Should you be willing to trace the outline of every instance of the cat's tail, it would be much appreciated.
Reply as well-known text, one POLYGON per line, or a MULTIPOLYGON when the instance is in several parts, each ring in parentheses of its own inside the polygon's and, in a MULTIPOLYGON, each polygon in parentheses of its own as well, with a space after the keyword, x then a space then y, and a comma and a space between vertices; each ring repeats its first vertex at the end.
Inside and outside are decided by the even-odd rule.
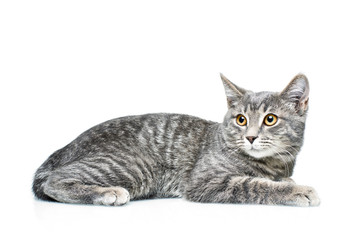
POLYGON ((41 165, 34 175, 32 190, 36 198, 43 200, 50 201, 55 201, 44 193, 44 185, 46 182, 51 172, 51 170, 47 169, 46 164, 41 165))
POLYGON ((38 168, 34 176, 33 181, 32 190, 36 198, 43 200, 50 201, 57 201, 50 197, 44 192, 44 188, 47 181, 49 177, 53 172, 53 171, 59 167, 59 165, 64 158, 66 158, 66 150, 67 148, 70 144, 63 148, 56 151, 38 168))

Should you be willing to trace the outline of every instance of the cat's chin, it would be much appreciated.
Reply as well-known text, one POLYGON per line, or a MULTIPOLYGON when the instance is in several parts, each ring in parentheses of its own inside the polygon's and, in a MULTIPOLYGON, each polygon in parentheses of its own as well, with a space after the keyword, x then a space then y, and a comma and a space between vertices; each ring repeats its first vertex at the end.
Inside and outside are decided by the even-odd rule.
POLYGON ((246 153, 250 156, 254 158, 259 159, 269 157, 273 155, 273 152, 269 150, 260 150, 252 149, 250 150, 246 150, 246 153))

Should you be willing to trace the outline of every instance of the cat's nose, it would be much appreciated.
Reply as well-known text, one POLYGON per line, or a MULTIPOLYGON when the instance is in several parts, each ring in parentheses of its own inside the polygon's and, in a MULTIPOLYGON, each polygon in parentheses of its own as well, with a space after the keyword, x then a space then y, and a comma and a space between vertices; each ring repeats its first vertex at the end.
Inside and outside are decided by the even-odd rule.
POLYGON ((248 136, 246 137, 251 144, 255 141, 256 138, 259 138, 256 136, 248 136))

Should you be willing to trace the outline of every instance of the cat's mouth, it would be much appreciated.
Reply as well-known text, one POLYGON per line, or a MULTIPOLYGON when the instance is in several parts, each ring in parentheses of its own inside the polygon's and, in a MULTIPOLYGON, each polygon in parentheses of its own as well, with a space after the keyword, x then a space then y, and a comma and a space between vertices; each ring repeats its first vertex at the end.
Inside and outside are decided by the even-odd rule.
POLYGON ((250 145, 245 146, 245 150, 248 151, 258 151, 256 152, 260 151, 263 151, 267 149, 268 148, 261 145, 254 144, 250 144, 250 145))
POLYGON ((272 152, 270 155, 270 152, 265 150, 251 149, 246 151, 248 155, 249 155, 255 158, 261 158, 268 157, 272 155, 272 152))
POLYGON ((273 155, 273 153, 269 147, 259 146, 255 145, 251 144, 253 145, 247 147, 245 150, 246 153, 251 156, 255 158, 261 158, 268 157, 273 155))
POLYGON ((239 145, 240 149, 248 155, 255 158, 262 158, 269 157, 274 155, 273 146, 272 142, 269 141, 271 140, 265 139, 267 140, 261 139, 256 139, 256 141, 250 142, 251 141, 242 140, 237 142, 239 145))

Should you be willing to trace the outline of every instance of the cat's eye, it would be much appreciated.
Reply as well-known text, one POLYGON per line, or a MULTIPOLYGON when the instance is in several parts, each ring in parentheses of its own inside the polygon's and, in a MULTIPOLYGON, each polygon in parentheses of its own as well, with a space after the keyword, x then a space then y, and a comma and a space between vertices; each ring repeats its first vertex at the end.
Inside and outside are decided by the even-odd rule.
POLYGON ((276 115, 272 114, 268 114, 264 119, 264 124, 268 126, 272 126, 276 124, 277 120, 278 119, 276 115))
POLYGON ((245 126, 247 124, 247 120, 245 116, 241 114, 237 116, 236 120, 237 124, 241 126, 245 126))

